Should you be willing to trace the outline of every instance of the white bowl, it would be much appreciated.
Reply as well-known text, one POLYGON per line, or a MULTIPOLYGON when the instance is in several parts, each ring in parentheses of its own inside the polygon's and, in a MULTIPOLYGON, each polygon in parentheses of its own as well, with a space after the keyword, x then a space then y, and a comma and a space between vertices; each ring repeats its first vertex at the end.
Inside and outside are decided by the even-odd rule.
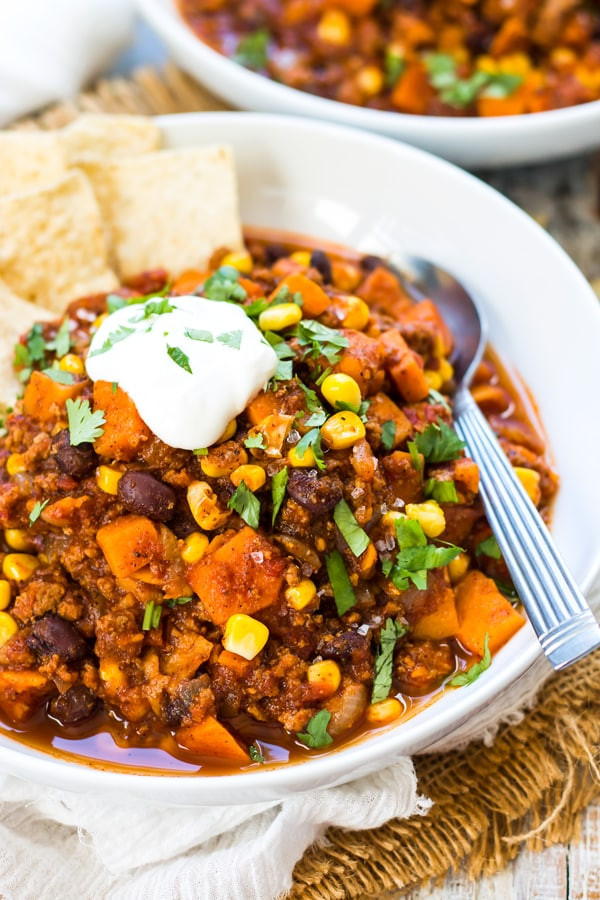
MULTIPOLYGON (((286 230, 346 244, 361 251, 385 254, 398 248, 427 257, 456 274, 479 299, 487 311, 493 344, 502 356, 516 365, 536 397, 562 481, 551 529, 578 582, 587 588, 600 565, 597 519, 600 502, 598 480, 586 470, 585 462, 600 444, 600 417, 589 412, 599 381, 600 312, 597 299, 579 271, 555 242, 528 216, 486 185, 451 165, 414 148, 378 136, 303 119, 244 113, 204 113, 159 118, 167 146, 178 147, 217 141, 230 143, 235 153, 240 184, 242 217, 245 224, 286 230)), ((540 654, 539 645, 527 625, 496 655, 490 668, 472 686, 451 691, 410 720, 306 762, 218 777, 136 775, 98 769, 58 759, 0 736, 0 768, 31 780, 73 790, 119 791, 170 804, 223 804, 264 801, 311 788, 343 783, 382 766, 403 755, 421 751, 478 714, 497 694, 510 688, 540 654)))
POLYGON ((418 116, 369 109, 333 101, 281 85, 249 70, 218 53, 196 38, 180 16, 173 0, 138 0, 138 9, 164 41, 175 61, 208 89, 236 108, 306 116, 353 126, 395 137, 469 168, 488 168, 540 162, 586 152, 600 146, 600 100, 564 109, 534 114, 488 118, 461 118, 418 116))

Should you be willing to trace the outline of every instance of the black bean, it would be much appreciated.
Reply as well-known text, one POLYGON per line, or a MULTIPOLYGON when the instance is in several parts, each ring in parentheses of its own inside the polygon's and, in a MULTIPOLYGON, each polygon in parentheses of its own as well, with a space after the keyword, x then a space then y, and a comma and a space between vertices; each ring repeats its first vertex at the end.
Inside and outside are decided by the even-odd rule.
POLYGON ((173 515, 175 509, 176 497, 175 492, 168 486, 146 472, 133 470, 125 473, 118 482, 118 498, 128 511, 163 522, 168 521, 173 515))
POLYGON ((42 658, 56 654, 69 663, 79 662, 90 654, 88 645, 77 629, 70 623, 55 614, 50 614, 33 623, 30 634, 26 638, 27 647, 42 658))
POLYGON ((82 683, 78 682, 64 693, 52 699, 48 708, 49 715, 56 720, 63 726, 69 726, 78 724, 92 717, 98 709, 100 704, 99 698, 82 683))
POLYGON ((326 253, 316 248, 311 254, 310 265, 319 271, 325 283, 332 283, 332 268, 330 260, 326 253))
POLYGON ((264 251, 265 253, 265 258, 268 265, 272 265, 279 259, 286 256, 286 251, 282 244, 275 243, 267 244, 264 251))
POLYGON ((70 443, 70 434, 68 429, 64 429, 53 438, 52 445, 52 452, 55 457, 58 468, 64 473, 76 478, 83 478, 91 474, 97 464, 97 456, 91 443, 83 443, 73 447, 70 443))
POLYGON ((288 494, 300 505, 314 515, 323 515, 333 509, 342 498, 343 493, 341 484, 338 479, 329 476, 317 477, 316 471, 309 469, 305 470, 293 469, 289 477, 287 488, 288 494))
POLYGON ((369 272, 379 267, 386 266, 385 261, 381 257, 374 255, 365 255, 361 260, 361 266, 365 271, 369 272))
POLYGON ((317 652, 325 658, 347 663, 351 662, 356 663, 366 657, 369 653, 370 641, 369 637, 361 635, 354 631, 348 631, 333 635, 325 635, 320 641, 317 647, 317 652))

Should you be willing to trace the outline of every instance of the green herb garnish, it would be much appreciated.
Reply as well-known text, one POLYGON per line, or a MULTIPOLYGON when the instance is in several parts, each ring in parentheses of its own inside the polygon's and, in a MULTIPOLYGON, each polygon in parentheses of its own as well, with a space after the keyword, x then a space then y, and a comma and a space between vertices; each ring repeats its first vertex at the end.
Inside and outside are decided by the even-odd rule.
POLYGON ((167 344, 167 354, 179 367, 190 374, 193 374, 188 356, 178 347, 172 347, 167 344))
POLYGON ((329 580, 333 591, 337 612, 339 616, 343 615, 350 609, 355 606, 357 601, 355 593, 346 570, 343 558, 338 550, 333 550, 331 553, 326 555, 326 566, 329 580))
POLYGON ((408 632, 407 626, 395 622, 392 618, 388 618, 380 633, 379 647, 374 663, 374 679, 372 689, 371 704, 377 703, 387 698, 390 692, 392 684, 393 656, 397 641, 408 632))
POLYGON ((57 383, 68 385, 72 385, 74 382, 74 377, 70 372, 64 371, 57 368, 49 368, 41 370, 41 373, 57 383))
POLYGON ((58 358, 65 356, 68 353, 71 346, 70 333, 70 321, 68 317, 64 319, 56 333, 55 338, 48 342, 46 346, 48 350, 53 350, 58 358))
POLYGON ((386 50, 384 61, 385 83, 388 88, 393 89, 404 71, 405 67, 405 60, 401 55, 394 53, 389 50, 386 50))
POLYGON ((427 571, 447 565, 462 552, 462 548, 452 545, 440 547, 427 543, 427 538, 419 522, 403 517, 395 521, 397 543, 400 549, 392 566, 384 574, 388 575, 399 590, 406 590, 411 582, 420 590, 425 590, 427 586, 427 571))
POLYGON ((270 36, 269 32, 265 29, 261 28, 245 36, 239 43, 235 52, 232 57, 234 61, 248 68, 255 70, 261 70, 266 67, 268 59, 267 53, 270 36))
POLYGON ((66 407, 69 431, 69 438, 71 446, 77 446, 83 443, 91 443, 103 434, 105 421, 104 412, 99 409, 92 413, 89 401, 78 398, 74 400, 69 398, 66 402, 66 407))
POLYGON ((417 445, 415 441, 408 441, 407 444, 413 467, 422 478, 423 472, 423 461, 419 452, 417 445))
POLYGON ((145 606, 144 615, 142 625, 142 631, 148 631, 158 627, 162 616, 162 607, 154 603, 154 601, 148 601, 145 606))
POLYGON ((30 513, 29 518, 29 526, 31 527, 39 518, 42 512, 49 502, 49 499, 47 499, 41 503, 38 501, 36 501, 30 513))
POLYGON ((327 414, 321 405, 319 400, 315 391, 309 388, 298 378, 295 379, 304 393, 306 398, 307 408, 312 414, 305 422, 306 427, 312 428, 321 426, 327 420, 327 414))
POLYGON ((248 751, 251 761, 255 762, 264 763, 265 759, 260 750, 257 744, 252 744, 248 747, 248 751))
POLYGON ((387 420, 382 424, 381 439, 383 448, 388 451, 392 449, 394 445, 396 433, 396 423, 392 420, 387 420))
POLYGON ((447 412, 451 412, 451 408, 446 397, 438 391, 432 388, 429 392, 428 400, 432 403, 436 403, 442 405, 447 412))
POLYGON ((438 463, 457 459, 466 445, 447 424, 440 420, 436 423, 431 424, 421 433, 415 436, 414 442, 418 451, 423 455, 428 463, 438 463))
POLYGON ((236 350, 239 350, 241 345, 243 333, 241 329, 217 335, 217 341, 222 344, 236 350))
POLYGON ((493 559, 499 560, 502 555, 500 548, 494 535, 490 535, 478 544, 475 550, 475 556, 484 555, 493 559))
POLYGON ((355 557, 359 557, 366 549, 370 545, 370 540, 368 536, 358 523, 350 507, 346 501, 343 499, 339 501, 334 510, 333 515, 334 520, 337 526, 349 547, 355 557))
POLYGON ((209 343, 213 343, 214 339, 212 332, 205 330, 187 328, 184 333, 186 337, 190 338, 192 340, 204 342, 209 343))
POLYGON ((244 441, 244 446, 249 449, 255 448, 258 449, 265 449, 266 445, 264 435, 262 432, 258 432, 253 435, 249 435, 244 441))
POLYGON ((426 55, 424 60, 430 83, 438 92, 443 102, 458 108, 464 108, 472 105, 479 96, 483 96, 503 98, 512 95, 523 82, 522 76, 502 73, 489 73, 478 70, 465 78, 459 77, 457 64, 452 56, 443 53, 426 55))
POLYGON ((484 641, 484 654, 481 660, 470 667, 467 671, 459 673, 452 678, 448 683, 451 686, 461 686, 471 684, 486 670, 490 667, 492 658, 489 649, 489 635, 486 633, 484 641))
POLYGON ((272 513, 272 525, 274 525, 277 515, 280 509, 285 496, 286 489, 289 478, 289 474, 287 465, 273 476, 271 481, 272 501, 273 506, 272 513))
POLYGON ((204 447, 206 448, 198 448, 193 451, 194 456, 200 456, 202 457, 208 455, 208 448, 204 447))
POLYGON ((285 340, 274 332, 266 331, 263 336, 265 340, 272 348, 276 354, 278 359, 278 365, 275 373, 272 377, 271 382, 274 387, 277 381, 290 380, 293 376, 293 366, 292 361, 295 357, 295 353, 285 340))
POLYGON ((123 325, 120 325, 118 329, 107 337, 101 347, 93 350, 89 354, 90 357, 96 356, 106 352, 112 348, 117 343, 122 341, 134 333, 135 329, 131 327, 123 325))
POLYGON ((459 500, 454 481, 443 481, 433 478, 429 478, 426 483, 424 489, 425 497, 434 499, 439 503, 458 503, 459 500))
POLYGON ((247 294, 244 288, 238 283, 239 279, 239 273, 235 268, 228 266, 222 266, 213 273, 204 284, 202 293, 208 299, 219 301, 232 302, 240 302, 247 298, 247 294))
POLYGON ((168 599, 166 602, 167 606, 172 609, 180 605, 185 605, 192 602, 193 598, 190 596, 183 596, 181 597, 168 599))
POLYGON ((306 733, 297 733, 297 738, 308 747, 314 749, 326 746, 332 743, 333 739, 327 732, 327 728, 331 719, 331 714, 327 709, 322 709, 311 718, 306 727, 306 733))
POLYGON ((251 527, 255 529, 258 527, 261 507, 258 499, 242 480, 234 493, 228 503, 228 507, 238 513, 243 520, 251 527))
POLYGON ((323 325, 315 320, 307 319, 302 321, 295 327, 294 332, 300 346, 304 347, 304 358, 324 356, 331 366, 338 362, 341 354, 341 350, 349 346, 349 341, 341 332, 323 325))
POLYGON ((312 450, 316 465, 320 470, 324 470, 326 466, 322 450, 322 442, 320 429, 316 427, 308 431, 295 446, 296 456, 302 460, 308 448, 312 450))

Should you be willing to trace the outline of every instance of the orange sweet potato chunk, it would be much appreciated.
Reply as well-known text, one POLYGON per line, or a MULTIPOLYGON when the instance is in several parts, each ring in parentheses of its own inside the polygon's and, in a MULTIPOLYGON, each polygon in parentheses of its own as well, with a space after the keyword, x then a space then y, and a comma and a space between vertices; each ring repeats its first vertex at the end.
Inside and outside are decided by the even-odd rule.
POLYGON ((395 428, 393 446, 395 448, 406 440, 412 433, 413 429, 413 425, 403 411, 384 393, 379 393, 374 395, 371 399, 368 411, 368 418, 373 419, 382 426, 388 421, 393 421, 395 428))
POLYGON ((331 302, 329 297, 325 292, 316 282, 304 275, 299 273, 293 273, 287 275, 277 286, 270 296, 271 300, 275 299, 283 287, 287 287, 290 293, 290 302, 294 293, 300 293, 303 303, 302 309, 304 314, 310 317, 316 317, 325 311, 331 302))
POLYGON ((162 544, 156 525, 145 516, 127 515, 118 518, 97 530, 97 541, 103 552, 111 571, 118 578, 130 577, 156 559, 162 557, 162 544))
POLYGON ((94 409, 100 409, 104 412, 105 422, 103 433, 95 442, 94 447, 98 454, 114 460, 131 461, 136 455, 141 444, 149 439, 151 432, 139 415, 134 403, 126 393, 118 387, 114 389, 111 383, 104 381, 97 381, 94 385, 93 401, 94 409))
POLYGON ((277 602, 280 596, 283 584, 283 575, 287 564, 284 558, 274 546, 247 525, 198 562, 187 567, 187 580, 201 600, 208 616, 216 625, 224 626, 231 615, 238 613, 250 615, 277 602))
POLYGON ((180 745, 196 754, 242 764, 250 763, 250 759, 246 750, 230 732, 214 717, 209 715, 205 717, 201 723, 183 727, 178 730, 176 737, 180 745))
POLYGON ((390 329, 381 335, 380 341, 386 355, 386 369, 398 392, 408 403, 417 402, 426 398, 429 394, 429 384, 424 374, 421 358, 409 348, 400 332, 395 329, 390 329))
POLYGON ((24 395, 24 412, 42 422, 54 420, 64 413, 64 409, 67 399, 73 399, 82 393, 85 382, 76 382, 72 384, 60 384, 41 372, 33 371, 24 395))
POLYGON ((525 623, 525 619, 514 609, 506 598, 501 594, 493 580, 478 571, 473 570, 464 577, 455 588, 459 628, 456 636, 468 651, 480 657, 484 654, 485 635, 488 635, 489 649, 492 654, 504 645, 525 623))
POLYGON ((52 692, 54 686, 45 676, 34 670, 15 670, 5 669, 0 672, 0 709, 8 719, 16 723, 25 722, 38 708, 46 696, 52 692))
POLYGON ((414 304, 403 313, 401 319, 402 323, 422 323, 430 327, 433 333, 439 337, 440 341, 440 346, 445 356, 451 352, 454 342, 452 334, 449 328, 435 304, 430 299, 426 299, 418 303, 414 304))

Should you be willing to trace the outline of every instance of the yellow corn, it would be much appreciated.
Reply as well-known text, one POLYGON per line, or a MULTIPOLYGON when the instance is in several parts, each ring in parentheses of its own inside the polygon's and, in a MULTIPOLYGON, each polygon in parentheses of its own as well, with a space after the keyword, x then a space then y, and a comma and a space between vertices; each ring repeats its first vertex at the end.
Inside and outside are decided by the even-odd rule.
POLYGON ((228 424, 225 430, 218 440, 214 443, 219 444, 223 443, 233 437, 237 429, 237 419, 233 418, 228 424))
POLYGON ((118 484, 123 474, 124 473, 109 466, 100 465, 96 471, 96 482, 99 489, 108 494, 117 495, 118 491, 118 484))
POLYGON ((441 358, 439 362, 438 372, 442 380, 442 384, 443 384, 452 379, 454 375, 454 371, 453 367, 450 363, 446 358, 441 358))
POLYGON ((364 329, 368 323, 370 315, 370 309, 367 303, 359 297, 352 295, 343 298, 346 311, 342 322, 342 326, 360 331, 364 329))
POLYGON ((495 59, 487 55, 480 55, 476 61, 476 68, 480 71, 490 74, 495 74, 498 70, 498 65, 495 59))
POLYGON ((464 576, 468 570, 470 565, 470 556, 465 552, 459 554, 456 558, 449 563, 448 568, 448 572, 450 579, 453 584, 457 583, 464 576))
POLYGON ((514 471, 534 505, 538 504, 541 498, 540 477, 539 473, 532 469, 516 466, 514 471))
POLYGON ((368 578, 373 575, 378 559, 377 551, 373 543, 370 543, 365 550, 362 555, 359 562, 361 575, 364 578, 368 578))
POLYGON ((309 579, 304 579, 294 586, 288 588, 285 592, 285 598, 289 606, 298 611, 302 610, 310 604, 316 596, 317 590, 313 581, 309 579))
POLYGON ((332 660, 324 660, 310 665, 307 671, 307 679, 310 684, 319 688, 319 692, 325 695, 329 696, 335 693, 339 687, 341 682, 341 673, 338 664, 332 660))
POLYGON ((107 313, 103 313, 95 319, 93 323, 92 328, 96 330, 100 328, 100 327, 107 318, 109 314, 107 313))
POLYGON ((245 614, 234 614, 227 621, 222 642, 224 648, 230 652, 234 653, 248 660, 254 659, 266 644, 269 637, 269 630, 263 623, 245 614))
POLYGON ((6 462, 6 468, 7 472, 10 476, 24 472, 26 469, 26 463, 23 454, 18 453, 14 453, 9 455, 6 462))
POLYGON ((243 481, 250 490, 254 492, 261 488, 265 484, 266 478, 266 474, 263 468, 257 465, 246 465, 244 464, 235 469, 230 475, 230 479, 237 488, 243 481))
POLYGON ((557 47, 550 53, 550 60, 553 67, 560 70, 573 70, 577 64, 577 56, 573 50, 567 47, 557 47))
POLYGON ((12 553, 7 555, 4 559, 2 567, 2 571, 5 578, 17 582, 25 581, 32 576, 38 565, 38 560, 35 556, 24 553, 12 553))
POLYGON ((231 514, 229 510, 220 510, 217 497, 208 483, 199 481, 195 481, 190 484, 187 490, 187 498, 190 509, 195 520, 200 527, 208 531, 215 530, 224 524, 231 514))
POLYGON ((287 457, 289 464, 295 467, 306 467, 311 468, 316 465, 316 460, 312 449, 310 446, 305 448, 302 456, 300 458, 296 447, 292 447, 288 453, 287 457))
POLYGON ((321 434, 323 439, 328 446, 335 450, 344 449, 351 447, 359 440, 365 437, 365 425, 356 413, 349 411, 340 411, 329 418, 321 428, 321 434))
POLYGON ((498 70, 501 72, 525 77, 531 71, 531 60, 525 53, 512 53, 501 58, 498 62, 498 70))
POLYGON ((233 252, 226 254, 220 262, 220 266, 229 266, 234 268, 244 275, 250 275, 253 267, 253 261, 251 255, 246 252, 233 252))
POLYGON ((362 271, 355 264, 341 260, 333 260, 332 265, 333 285, 340 290, 350 292, 356 289, 363 277, 362 271))
POLYGON ((246 464, 248 460, 248 455, 244 448, 233 445, 236 451, 230 453, 224 453, 219 451, 213 452, 209 452, 207 456, 201 458, 200 464, 203 472, 206 476, 214 478, 225 477, 230 476, 235 469, 246 464))
POLYGON ((398 699, 391 697, 368 706, 365 716, 369 724, 381 726, 390 723, 399 717, 403 711, 403 706, 398 699))
POLYGON ((327 43, 339 46, 344 46, 349 43, 351 35, 351 26, 349 17, 343 11, 335 9, 331 9, 324 12, 319 21, 317 27, 317 34, 319 39, 327 43))
POLYGON ((388 528, 395 529, 395 523, 400 519, 404 518, 404 514, 398 511, 391 510, 385 513, 382 517, 381 521, 384 527, 388 528))
POLYGON ((10 605, 11 599, 11 590, 9 582, 3 579, 0 582, 0 610, 4 610, 10 605))
POLYGON ((258 320, 259 328, 264 331, 280 331, 299 323, 302 317, 302 310, 296 303, 283 303, 276 305, 272 305, 261 313, 258 320))
POLYGON ((444 530, 446 526, 445 517, 443 510, 435 500, 430 500, 417 504, 407 504, 405 510, 407 517, 414 520, 418 521, 427 537, 434 538, 440 535, 444 530))
POLYGON ((371 97, 380 93, 384 84, 384 78, 382 70, 378 66, 370 65, 361 69, 356 77, 356 81, 359 88, 366 96, 371 97))
POLYGON ((192 564, 198 562, 205 553, 209 543, 208 537, 204 534, 200 532, 193 532, 184 540, 181 552, 181 556, 185 563, 192 564))
POLYGON ((24 529, 6 529, 4 533, 5 540, 7 544, 11 549, 19 551, 28 551, 33 547, 29 536, 24 529))
POLYGON ((0 612, 0 647, 4 645, 18 630, 18 625, 14 618, 8 613, 4 612, 0 612))
POLYGON ((343 403, 358 408, 362 400, 361 390, 357 382, 349 375, 341 373, 328 375, 324 380, 321 386, 321 392, 329 404, 335 408, 337 403, 343 403))
POLYGON ((443 380, 438 370, 424 369, 424 375, 431 390, 439 391, 443 384, 443 380))
POLYGON ((58 367, 60 370, 68 372, 74 375, 83 375, 85 372, 85 366, 83 360, 78 356, 76 354, 68 353, 59 360, 58 367))
POLYGON ((299 250, 294 252, 290 255, 290 259, 300 265, 306 268, 310 267, 311 257, 311 253, 306 250, 299 250))

